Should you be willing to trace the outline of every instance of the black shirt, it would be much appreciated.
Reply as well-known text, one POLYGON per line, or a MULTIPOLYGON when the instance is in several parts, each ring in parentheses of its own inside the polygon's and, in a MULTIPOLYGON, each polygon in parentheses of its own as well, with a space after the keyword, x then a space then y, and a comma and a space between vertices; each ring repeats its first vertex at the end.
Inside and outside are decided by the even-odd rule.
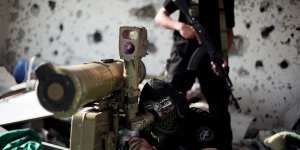
MULTIPOLYGON (((198 4, 199 10, 199 14, 197 18, 200 23, 205 27, 207 32, 212 40, 213 40, 212 43, 216 45, 217 49, 220 49, 221 42, 220 39, 220 25, 219 20, 220 22, 219 15, 219 8, 218 1, 220 0, 199 0, 199 6, 198 4)), ((224 2, 224 8, 227 28, 232 28, 235 26, 234 15, 234 0, 223 0, 224 2)), ((171 14, 177 10, 178 10, 178 8, 175 3, 171 0, 165 0, 164 4, 163 5, 167 12, 171 14)), ((186 18, 185 17, 181 12, 179 15, 179 21, 186 23, 188 23, 186 18)), ((178 31, 174 31, 174 37, 175 41, 182 38, 178 31)), ((190 0, 186 0, 190 6, 190 0)))

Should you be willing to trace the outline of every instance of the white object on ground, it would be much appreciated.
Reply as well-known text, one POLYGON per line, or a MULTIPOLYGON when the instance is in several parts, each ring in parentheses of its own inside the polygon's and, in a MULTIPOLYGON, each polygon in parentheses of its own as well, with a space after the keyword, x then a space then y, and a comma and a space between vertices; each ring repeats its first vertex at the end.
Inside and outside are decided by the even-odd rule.
POLYGON ((46 117, 54 115, 53 114, 44 109, 40 104, 37 97, 36 91, 32 91, 27 93, 14 96, 7 97, 2 99, 0 99, 0 125, 8 124, 13 123, 24 121, 41 118, 46 117))

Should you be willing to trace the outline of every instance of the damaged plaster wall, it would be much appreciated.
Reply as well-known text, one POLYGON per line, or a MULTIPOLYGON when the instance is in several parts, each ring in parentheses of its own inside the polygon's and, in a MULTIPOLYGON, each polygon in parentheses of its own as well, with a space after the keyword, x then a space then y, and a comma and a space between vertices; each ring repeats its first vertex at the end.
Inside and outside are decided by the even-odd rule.
MULTIPOLYGON (((107 58, 118 58, 118 27, 124 25, 145 26, 148 30, 148 36, 150 43, 149 55, 144 60, 149 74, 155 75, 162 74, 166 59, 169 55, 172 41, 172 32, 156 26, 152 21, 157 9, 161 6, 163 1, 159 0, 140 1, 136 0, 87 0, 2 0, 0 8, 1 21, 0 40, 1 52, 1 58, 6 58, 8 52, 15 56, 20 54, 24 57, 37 56, 39 61, 50 61, 56 64, 63 65, 75 64, 107 58), (8 19, 10 23, 7 27, 8 19)), ((234 83, 235 92, 236 96, 242 97, 241 104, 243 111, 247 114, 255 116, 254 122, 257 127, 271 128, 281 126, 287 123, 286 118, 298 118, 299 114, 294 113, 288 114, 300 99, 300 83, 299 79, 300 73, 300 63, 299 56, 300 52, 299 37, 300 24, 299 20, 300 0, 235 0, 236 26, 234 30, 237 36, 235 44, 237 48, 230 56, 231 71, 230 75, 234 83)), ((14 62, 14 58, 7 60, 14 62)))
POLYGON ((300 79, 300 42, 300 36, 299 32, 300 26, 300 0, 262 0, 252 1, 236 0, 235 9, 236 7, 236 25, 235 32, 237 36, 236 41, 237 50, 231 55, 230 62, 232 68, 230 74, 234 82, 236 95, 243 98, 240 102, 245 113, 250 114, 255 116, 254 123, 259 127, 271 128, 274 127, 291 127, 296 119, 300 118, 300 79))
MULTIPOLYGON (((39 61, 50 61, 56 64, 63 65, 75 64, 109 58, 118 58, 118 43, 119 27, 123 25, 138 26, 145 26, 148 30, 148 38, 150 42, 149 53, 151 56, 144 59, 147 67, 148 65, 157 66, 155 69, 149 69, 147 73, 154 74, 159 74, 163 72, 166 57, 168 56, 172 41, 166 39, 171 39, 171 31, 165 30, 154 25, 153 19, 156 13, 156 9, 161 6, 161 1, 152 0, 147 2, 143 1, 114 0, 109 2, 105 0, 91 0, 87 1, 81 0, 8 0, 8 3, 16 3, 18 10, 16 13, 10 13, 9 16, 14 18, 9 27, 10 35, 8 39, 12 42, 9 47, 9 51, 17 51, 27 56, 37 56, 39 61), (159 46, 161 50, 158 51, 159 46)), ((10 11, 17 9, 15 6, 10 11)))

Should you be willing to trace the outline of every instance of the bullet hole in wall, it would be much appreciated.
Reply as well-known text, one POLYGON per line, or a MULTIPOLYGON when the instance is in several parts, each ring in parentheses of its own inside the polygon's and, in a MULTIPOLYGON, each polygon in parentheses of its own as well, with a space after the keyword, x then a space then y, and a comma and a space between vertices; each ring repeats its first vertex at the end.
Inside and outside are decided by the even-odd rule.
POLYGON ((140 8, 133 8, 128 12, 133 16, 135 16, 141 19, 143 19, 147 18, 152 19, 154 18, 156 14, 156 10, 153 4, 149 4, 140 8))
POLYGON ((289 45, 291 40, 289 37, 286 41, 281 41, 281 44, 284 45, 289 45))
POLYGON ((261 34, 262 38, 266 39, 267 38, 268 38, 271 32, 275 29, 274 25, 270 25, 272 26, 264 27, 262 29, 261 34))
POLYGON ((98 43, 102 41, 102 34, 98 31, 96 31, 93 35, 93 39, 95 43, 98 43))
POLYGON ((59 25, 59 30, 62 32, 64 29, 64 25, 62 24, 59 25))
POLYGON ((40 6, 37 4, 33 4, 31 7, 30 11, 33 16, 37 17, 39 15, 40 11, 40 6))
POLYGON ((257 69, 265 67, 264 66, 262 60, 257 60, 255 63, 255 68, 257 69))
POLYGON ((286 101, 288 99, 285 97, 283 97, 283 100, 286 101))
POLYGON ((277 5, 277 9, 279 13, 281 13, 283 9, 281 6, 277 5))
POLYGON ((49 41, 51 44, 54 40, 54 38, 52 37, 51 38, 50 36, 49 41))
POLYGON ((56 6, 56 2, 54 1, 48 1, 48 5, 51 10, 54 11, 54 10, 56 6))
POLYGON ((250 29, 251 25, 251 21, 244 21, 245 25, 246 28, 249 29, 250 29))
POLYGON ((249 76, 250 72, 249 74, 249 71, 242 67, 240 67, 237 72, 238 74, 238 76, 242 77, 249 76))
POLYGON ((260 12, 263 13, 270 7, 270 2, 266 1, 262 1, 260 5, 260 12))
POLYGON ((300 31, 300 27, 296 27, 296 30, 299 31, 300 31))
POLYGON ((291 38, 294 38, 294 33, 291 33, 291 38))
POLYGON ((37 53, 35 56, 38 58, 41 58, 41 53, 37 53))
POLYGON ((287 84, 287 89, 292 90, 292 87, 290 83, 287 84))
POLYGON ((102 35, 100 31, 98 30, 96 30, 95 33, 91 34, 88 34, 87 37, 88 41, 87 39, 88 43, 89 44, 96 44, 102 41, 102 35))
POLYGON ((53 53, 54 56, 57 56, 58 55, 58 51, 56 50, 54 50, 53 53))
POLYGON ((257 120, 256 116, 253 120, 253 122, 256 122, 257 120))
POLYGON ((157 48, 155 44, 153 42, 149 42, 147 48, 147 52, 152 53, 153 54, 157 52, 157 48))
POLYGON ((287 60, 283 60, 283 61, 279 63, 279 66, 282 68, 280 69, 285 69, 289 67, 289 62, 287 60))

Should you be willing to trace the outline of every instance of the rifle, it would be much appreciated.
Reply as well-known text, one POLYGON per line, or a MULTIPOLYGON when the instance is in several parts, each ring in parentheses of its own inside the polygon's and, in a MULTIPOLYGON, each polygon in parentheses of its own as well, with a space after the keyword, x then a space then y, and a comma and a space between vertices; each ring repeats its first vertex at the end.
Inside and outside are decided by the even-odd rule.
POLYGON ((36 74, 39 81, 37 92, 39 101, 43 107, 49 111, 53 112, 54 116, 59 117, 67 117, 72 116, 72 120, 70 142, 70 150, 113 150, 122 149, 129 137, 137 135, 139 131, 154 121, 154 116, 150 114, 145 114, 137 116, 138 108, 138 101, 139 93, 138 84, 144 79, 146 72, 145 67, 141 59, 146 55, 147 37, 147 32, 145 28, 131 27, 120 27, 119 40, 119 49, 120 59, 108 59, 100 61, 70 66, 55 66, 49 63, 42 65, 36 70, 36 74))
POLYGON ((204 52, 202 49, 204 49, 208 52, 211 61, 213 61, 216 66, 216 69, 222 79, 224 79, 225 83, 226 89, 229 94, 230 101, 232 102, 238 111, 241 111, 241 109, 237 99, 233 94, 233 85, 231 79, 229 78, 228 71, 227 72, 223 66, 222 66, 224 62, 222 54, 220 54, 215 47, 210 41, 210 39, 204 27, 200 24, 196 18, 191 16, 188 11, 188 5, 187 1, 183 0, 172 0, 176 5, 178 8, 184 15, 189 23, 192 25, 196 32, 196 35, 198 43, 202 48, 201 50, 199 47, 196 51, 195 51, 191 57, 191 60, 189 61, 188 68, 190 70, 195 70, 199 64, 204 54, 204 52))

